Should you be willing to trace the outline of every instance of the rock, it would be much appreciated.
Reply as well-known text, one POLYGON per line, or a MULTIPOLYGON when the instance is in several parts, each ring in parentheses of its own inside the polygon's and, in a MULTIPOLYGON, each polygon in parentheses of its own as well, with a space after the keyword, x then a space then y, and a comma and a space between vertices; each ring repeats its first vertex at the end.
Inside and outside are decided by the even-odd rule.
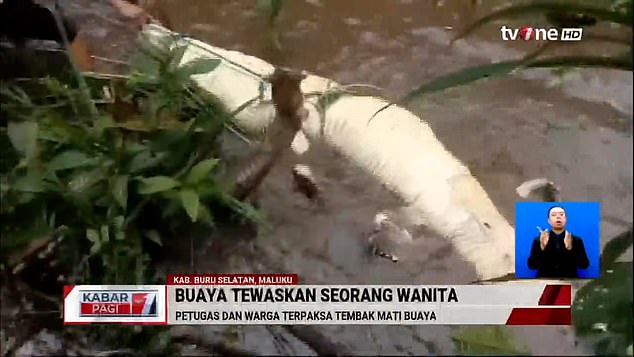
POLYGON ((395 224, 387 214, 382 211, 375 216, 375 222, 376 228, 368 238, 368 242, 372 253, 373 254, 379 257, 390 259, 394 262, 398 262, 399 258, 396 254, 399 247, 403 244, 407 244, 413 242, 413 239, 409 231, 395 224))

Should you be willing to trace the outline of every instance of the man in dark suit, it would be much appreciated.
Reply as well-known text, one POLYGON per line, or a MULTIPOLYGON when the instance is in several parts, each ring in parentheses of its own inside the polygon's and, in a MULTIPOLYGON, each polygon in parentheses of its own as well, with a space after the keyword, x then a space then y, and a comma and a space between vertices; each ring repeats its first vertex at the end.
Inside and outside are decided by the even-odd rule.
POLYGON ((585 269, 589 266, 589 262, 582 239, 572 234, 565 229, 567 220, 566 213, 563 207, 557 206, 549 208, 548 215, 548 221, 552 228, 551 230, 542 230, 539 226, 540 235, 533 242, 530 255, 528 259, 528 267, 531 269, 537 269, 537 277, 542 278, 578 278, 578 268, 585 269))

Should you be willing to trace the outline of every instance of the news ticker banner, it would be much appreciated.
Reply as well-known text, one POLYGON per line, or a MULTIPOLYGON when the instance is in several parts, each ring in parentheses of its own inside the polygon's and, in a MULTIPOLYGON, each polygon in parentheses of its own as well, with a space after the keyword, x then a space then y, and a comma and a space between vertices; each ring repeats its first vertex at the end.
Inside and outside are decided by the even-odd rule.
POLYGON ((64 293, 64 324, 118 323, 126 324, 201 325, 453 325, 571 325, 572 286, 541 282, 513 285, 299 285, 296 274, 269 275, 219 274, 202 275, 169 275, 167 285, 125 286, 91 285, 66 286, 64 293))

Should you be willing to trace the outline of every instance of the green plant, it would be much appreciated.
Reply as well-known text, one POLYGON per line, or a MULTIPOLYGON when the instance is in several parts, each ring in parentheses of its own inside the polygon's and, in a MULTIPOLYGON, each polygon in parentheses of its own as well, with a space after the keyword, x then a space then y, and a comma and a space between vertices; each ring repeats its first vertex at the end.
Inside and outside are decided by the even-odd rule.
POLYGON ((90 93, 73 84, 49 78, 2 84, 0 91, 3 113, 0 134, 3 156, 0 163, 2 252, 6 259, 18 256, 34 241, 52 240, 62 236, 62 246, 57 257, 66 273, 74 271, 81 272, 72 279, 85 283, 124 284, 147 283, 154 279, 149 247, 175 243, 194 225, 213 227, 217 216, 262 222, 262 217, 252 207, 231 197, 217 179, 216 168, 223 163, 218 156, 218 137, 234 113, 228 113, 215 97, 202 94, 191 79, 192 75, 213 71, 220 62, 214 59, 199 59, 180 66, 186 48, 166 43, 151 45, 145 43, 132 62, 132 74, 123 78, 92 74, 83 77, 90 93), (81 110, 87 101, 98 110, 96 116, 81 110))
POLYGON ((632 232, 631 227, 627 232, 611 240, 605 247, 601 256, 601 277, 583 286, 576 295, 573 304, 573 322, 577 335, 585 338, 592 347, 597 355, 627 355, 627 348, 632 349, 633 337, 632 332, 634 328, 632 307, 633 299, 632 277, 633 269, 632 261, 622 262, 616 260, 632 246, 632 232))
MULTIPOLYGON (((186 47, 175 45, 171 40, 152 45, 143 41, 138 52, 131 60, 131 73, 126 76, 112 76, 93 73, 81 75, 82 87, 73 76, 3 82, 0 88, 2 111, 0 130, 0 217, 2 262, 9 262, 8 274, 39 258, 42 248, 56 241, 58 246, 50 260, 57 260, 56 270, 71 284, 144 284, 160 281, 155 272, 156 252, 178 244, 195 227, 210 229, 220 220, 264 222, 259 212, 229 195, 229 188, 219 183, 217 171, 223 164, 218 152, 219 135, 237 112, 250 103, 246 103, 233 113, 228 113, 217 99, 198 90, 190 76, 212 71, 220 64, 218 59, 199 59, 180 65, 186 47)), ((140 353, 174 355, 169 336, 163 328, 142 328, 126 326, 92 326, 78 331, 110 346, 129 347, 140 353)), ((18 271, 25 281, 36 282, 43 266, 18 271)), ((60 288, 55 281, 46 292, 57 294, 60 288)), ((34 288, 44 288, 38 283, 34 288)))

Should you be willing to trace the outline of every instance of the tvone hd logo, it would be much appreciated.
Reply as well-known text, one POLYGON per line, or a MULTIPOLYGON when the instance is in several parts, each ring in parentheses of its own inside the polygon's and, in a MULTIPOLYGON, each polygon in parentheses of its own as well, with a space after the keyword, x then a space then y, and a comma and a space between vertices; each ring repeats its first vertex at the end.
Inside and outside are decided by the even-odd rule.
POLYGON ((503 25, 500 29, 502 40, 507 41, 523 40, 526 41, 532 40, 539 41, 577 41, 581 40, 583 32, 583 28, 563 28, 559 29, 553 28, 539 28, 524 26, 518 29, 509 28, 503 25))

